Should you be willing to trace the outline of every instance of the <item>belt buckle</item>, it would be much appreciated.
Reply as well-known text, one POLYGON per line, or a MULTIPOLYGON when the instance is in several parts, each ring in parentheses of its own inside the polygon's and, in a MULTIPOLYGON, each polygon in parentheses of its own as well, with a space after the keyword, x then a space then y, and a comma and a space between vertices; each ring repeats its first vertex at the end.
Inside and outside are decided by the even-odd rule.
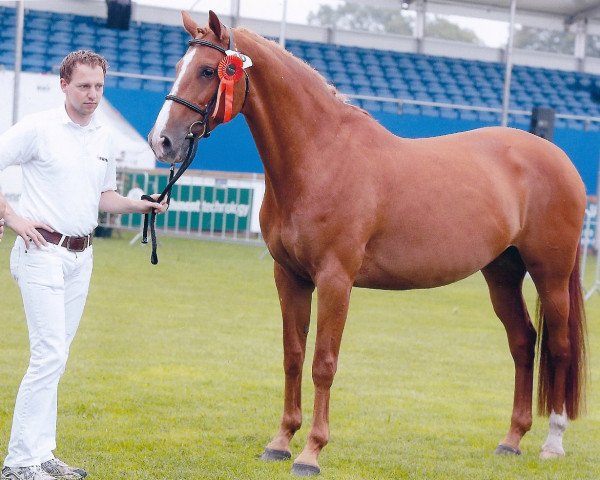
POLYGON ((87 237, 85 239, 82 244, 82 248, 75 248, 71 247, 71 241, 73 238, 77 238, 78 239, 82 237, 69 237, 68 236, 66 243, 66 247, 68 251, 78 253, 83 252, 87 247, 88 240, 87 237))

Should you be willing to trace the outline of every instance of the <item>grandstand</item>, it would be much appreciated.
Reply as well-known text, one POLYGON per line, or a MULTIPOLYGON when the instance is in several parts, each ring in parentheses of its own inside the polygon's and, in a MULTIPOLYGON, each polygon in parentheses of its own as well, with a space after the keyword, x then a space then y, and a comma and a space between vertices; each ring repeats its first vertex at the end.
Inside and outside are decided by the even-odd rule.
MULTIPOLYGON (((505 65, 501 62, 453 56, 444 56, 308 40, 306 30, 294 38, 292 30, 285 47, 313 66, 353 102, 369 111, 389 129, 403 136, 427 136, 500 123, 505 65)), ((22 67, 23 71, 43 74, 56 73, 59 62, 69 50, 91 48, 104 55, 111 63, 111 73, 106 82, 106 95, 143 137, 147 134, 174 75, 174 66, 186 48, 187 33, 182 30, 175 12, 163 17, 155 12, 149 12, 146 19, 136 18, 127 30, 107 29, 105 13, 88 7, 89 14, 64 12, 69 2, 46 3, 30 2, 26 8, 22 67), (157 23, 156 17, 168 19, 166 23, 157 23)), ((509 125, 527 129, 531 110, 535 106, 549 107, 558 112, 556 142, 570 154, 583 176, 590 194, 597 191, 597 161, 600 151, 600 76, 588 72, 517 65, 513 69, 509 125)), ((240 148, 249 153, 243 160, 213 160, 213 152, 222 152, 218 141, 208 143, 203 168, 260 173, 261 166, 243 122, 233 122, 240 148)), ((15 65, 15 7, 0 6, 0 67, 11 71, 15 65)))

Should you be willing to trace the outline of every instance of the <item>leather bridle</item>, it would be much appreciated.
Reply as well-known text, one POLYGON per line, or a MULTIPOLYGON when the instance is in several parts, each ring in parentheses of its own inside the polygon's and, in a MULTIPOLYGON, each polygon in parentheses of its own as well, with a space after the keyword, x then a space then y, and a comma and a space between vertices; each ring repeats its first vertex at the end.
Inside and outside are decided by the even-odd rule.
MULTIPOLYGON (((149 195, 143 195, 141 199, 159 203, 163 201, 166 196, 168 206, 170 202, 172 187, 190 165, 194 159, 197 149, 197 141, 201 138, 205 138, 210 135, 209 120, 216 107, 218 92, 218 88, 208 104, 203 108, 194 103, 176 95, 170 94, 166 95, 165 100, 171 100, 184 106, 201 115, 201 119, 194 122, 190 125, 188 133, 185 137, 189 142, 187 154, 176 174, 174 164, 171 164, 170 171, 169 182, 156 201, 149 195), (202 127, 201 132, 197 135, 193 133, 193 128, 198 125, 202 127)), ((156 213, 153 209, 150 213, 145 214, 141 244, 148 244, 147 233, 150 226, 152 246, 151 263, 155 265, 158 263, 156 234, 155 229, 156 213)), ((202 39, 192 39, 187 42, 189 46, 199 45, 212 48, 227 56, 228 51, 219 45, 202 39)), ((229 29, 229 51, 233 51, 235 47, 234 38, 234 33, 232 29, 229 29)), ((242 109, 249 93, 249 77, 246 71, 244 71, 246 86, 244 100, 242 104, 242 109)))

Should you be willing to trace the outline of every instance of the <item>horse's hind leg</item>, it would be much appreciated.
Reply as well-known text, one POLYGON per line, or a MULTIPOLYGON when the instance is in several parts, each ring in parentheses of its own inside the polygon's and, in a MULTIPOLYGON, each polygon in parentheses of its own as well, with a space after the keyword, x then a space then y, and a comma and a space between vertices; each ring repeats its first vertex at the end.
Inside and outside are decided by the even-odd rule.
POLYGON ((586 369, 585 362, 585 317, 579 279, 578 258, 571 262, 554 254, 546 263, 539 262, 529 269, 539 294, 541 321, 541 334, 538 404, 540 413, 550 416, 550 429, 547 439, 542 448, 541 458, 556 458, 564 455, 562 440, 567 424, 567 418, 577 419, 583 398, 586 369))
POLYGON ((510 351, 515 365, 515 382, 513 408, 510 429, 495 451, 499 454, 520 454, 519 445, 522 438, 531 427, 532 421, 532 397, 536 335, 535 330, 530 320, 522 293, 522 285, 526 269, 518 251, 515 247, 510 247, 491 263, 482 270, 488 285, 494 310, 506 329, 510 351))
POLYGON ((284 460, 291 458, 289 444, 294 434, 300 427, 302 422, 301 401, 301 383, 307 336, 311 313, 311 302, 314 285, 305 282, 275 263, 275 281, 279 296, 283 322, 283 340, 285 381, 284 410, 279 431, 267 446, 260 458, 267 461, 284 460))

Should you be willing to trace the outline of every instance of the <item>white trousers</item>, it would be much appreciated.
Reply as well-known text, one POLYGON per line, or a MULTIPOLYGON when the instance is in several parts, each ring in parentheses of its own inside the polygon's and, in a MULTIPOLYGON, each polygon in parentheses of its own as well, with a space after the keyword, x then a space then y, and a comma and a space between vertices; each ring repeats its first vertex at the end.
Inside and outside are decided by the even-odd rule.
POLYGON ((30 248, 26 249, 24 241, 18 236, 11 253, 10 264, 11 273, 18 284, 22 295, 30 342, 30 362, 17 394, 10 440, 4 466, 15 467, 38 465, 54 457, 52 452, 56 447, 57 397, 58 384, 66 365, 70 346, 80 322, 87 296, 93 262, 93 251, 91 246, 83 252, 70 252, 65 248, 50 244, 39 249, 32 243, 30 248))

